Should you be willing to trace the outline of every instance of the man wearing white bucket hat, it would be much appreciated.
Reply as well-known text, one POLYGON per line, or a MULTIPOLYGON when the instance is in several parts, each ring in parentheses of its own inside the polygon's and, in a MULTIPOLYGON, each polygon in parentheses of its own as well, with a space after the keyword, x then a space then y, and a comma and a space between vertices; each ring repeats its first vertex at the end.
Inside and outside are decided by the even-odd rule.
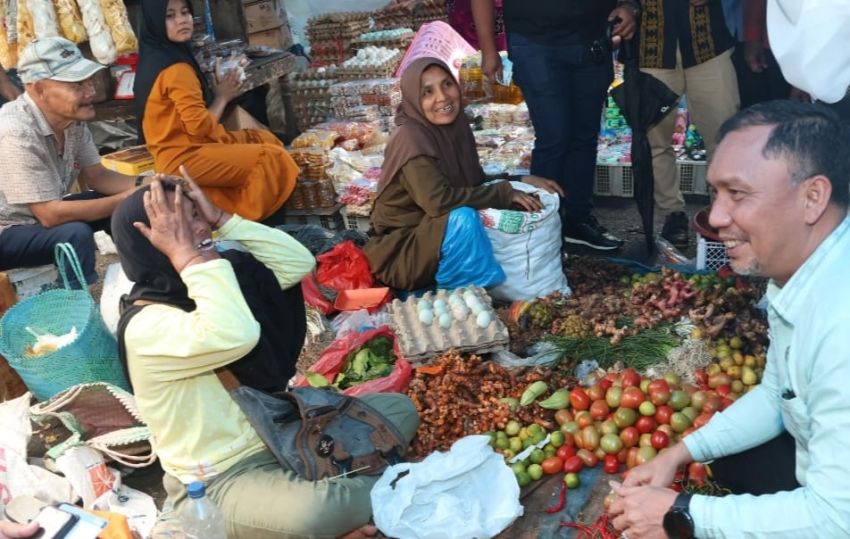
POLYGON ((17 71, 25 87, 24 95, 0 109, 0 161, 3 165, 3 180, 0 184, 0 270, 51 264, 56 243, 69 242, 75 247, 88 283, 96 282, 94 231, 108 229, 109 219, 115 207, 138 186, 143 183, 142 179, 113 172, 104 168, 86 122, 95 119, 93 74, 106 67, 86 59, 74 44, 62 38, 54 37, 34 41, 21 53, 17 71), (79 177, 91 191, 70 195, 71 188, 79 177))

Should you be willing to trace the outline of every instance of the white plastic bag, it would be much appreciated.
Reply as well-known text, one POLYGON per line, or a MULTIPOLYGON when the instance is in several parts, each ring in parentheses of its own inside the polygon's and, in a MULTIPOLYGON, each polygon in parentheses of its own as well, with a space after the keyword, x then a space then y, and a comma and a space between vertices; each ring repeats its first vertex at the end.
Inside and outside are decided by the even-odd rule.
POLYGON ((114 263, 108 266, 104 280, 100 302, 100 309, 102 317, 107 328, 115 336, 117 332, 117 326, 120 318, 119 305, 121 296, 130 292, 133 284, 126 276, 121 267, 120 263, 114 263))
POLYGON ((847 93, 850 82, 850 49, 845 32, 850 22, 850 0, 769 0, 767 12, 767 26, 771 49, 785 78, 790 84, 807 92, 815 98, 830 103, 840 101, 847 93))
POLYGON ((489 209, 478 211, 493 248, 493 254, 503 269, 507 277, 504 283, 488 290, 492 298, 503 301, 528 300, 545 296, 557 291, 568 296, 571 292, 561 263, 561 227, 558 195, 550 193, 521 182, 511 182, 514 189, 537 194, 544 206, 543 210, 534 213, 511 210, 489 209))
POLYGON ((457 539, 495 537, 524 512, 519 500, 519 487, 512 471, 504 462, 503 457, 493 451, 486 436, 476 435, 462 438, 453 444, 449 452, 435 452, 419 463, 408 463, 392 466, 386 470, 373 487, 371 497, 375 524, 386 536, 410 539, 457 539))
POLYGON ((120 485, 120 473, 107 467, 101 452, 84 445, 78 445, 67 450, 55 460, 54 467, 61 472, 70 482, 75 492, 82 498, 84 508, 91 509, 98 498, 110 492, 115 485, 120 485))
POLYGON ((0 515, 8 502, 15 496, 30 495, 48 503, 74 503, 77 498, 68 480, 45 469, 28 463, 26 450, 31 434, 31 425, 29 417, 31 394, 27 393, 20 397, 0 404, 0 479, 0 515))

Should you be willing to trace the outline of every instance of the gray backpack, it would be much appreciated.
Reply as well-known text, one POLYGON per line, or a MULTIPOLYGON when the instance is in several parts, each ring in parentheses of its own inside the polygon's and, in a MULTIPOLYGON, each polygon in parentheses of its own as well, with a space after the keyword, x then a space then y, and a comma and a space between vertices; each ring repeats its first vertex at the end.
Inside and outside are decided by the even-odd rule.
POLYGON ((358 399, 338 394, 330 390, 313 388, 299 388, 273 395, 244 386, 234 386, 230 383, 224 384, 280 464, 308 481, 356 474, 379 475, 386 467, 403 461, 406 441, 395 425, 370 406, 358 399))

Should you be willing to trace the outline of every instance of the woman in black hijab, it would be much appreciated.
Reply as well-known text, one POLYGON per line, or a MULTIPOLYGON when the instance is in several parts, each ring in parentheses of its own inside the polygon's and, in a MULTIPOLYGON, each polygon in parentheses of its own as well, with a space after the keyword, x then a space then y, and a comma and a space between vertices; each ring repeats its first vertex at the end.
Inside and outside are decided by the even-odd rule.
POLYGON ((224 72, 217 58, 214 76, 215 86, 211 88, 193 54, 190 44, 194 25, 192 7, 188 0, 145 0, 142 4, 142 26, 140 34, 140 52, 134 87, 140 141, 145 143, 154 158, 156 171, 177 175, 180 166, 185 166, 202 187, 212 202, 227 211, 257 221, 268 218, 282 206, 294 189, 298 168, 277 137, 264 128, 229 131, 220 123, 229 103, 240 95, 243 70, 237 65, 224 72))
MULTIPOLYGON (((228 249, 219 255, 231 263, 242 295, 261 329, 259 341, 252 351, 228 367, 244 385, 271 392, 285 389, 287 382, 295 374, 295 366, 306 336, 306 316, 301 288, 297 283, 284 291, 274 272, 247 252, 228 249)), ((125 275, 135 283, 130 293, 122 298, 122 313, 119 323, 119 352, 126 367, 123 333, 130 320, 147 305, 154 303, 172 306, 190 313, 196 309, 195 301, 189 297, 186 286, 171 260, 152 244, 135 223, 151 224, 142 201, 150 188, 146 187, 137 191, 114 212, 112 219, 113 235, 125 275)), ((206 211, 200 211, 200 218, 207 212, 216 217, 217 221, 210 221, 205 228, 203 222, 193 224, 193 229, 200 229, 193 240, 198 256, 204 259, 212 257, 216 252, 211 237, 211 227, 218 225, 224 226, 230 218, 229 214, 213 206, 193 181, 188 180, 184 196, 188 205, 213 208, 206 211)), ((174 192, 178 183, 164 180, 162 184, 165 191, 174 192)), ((299 271, 294 282, 298 283, 303 276, 299 271)), ((313 260, 308 251, 303 258, 313 260)))

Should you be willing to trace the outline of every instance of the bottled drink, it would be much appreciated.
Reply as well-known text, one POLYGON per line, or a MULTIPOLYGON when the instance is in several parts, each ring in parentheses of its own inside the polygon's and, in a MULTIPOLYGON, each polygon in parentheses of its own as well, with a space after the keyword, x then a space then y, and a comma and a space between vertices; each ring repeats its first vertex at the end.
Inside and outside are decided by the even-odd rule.
POLYGON ((190 484, 187 489, 188 499, 180 514, 181 525, 187 539, 227 539, 224 519, 219 509, 205 494, 205 487, 202 482, 197 481, 190 484))

